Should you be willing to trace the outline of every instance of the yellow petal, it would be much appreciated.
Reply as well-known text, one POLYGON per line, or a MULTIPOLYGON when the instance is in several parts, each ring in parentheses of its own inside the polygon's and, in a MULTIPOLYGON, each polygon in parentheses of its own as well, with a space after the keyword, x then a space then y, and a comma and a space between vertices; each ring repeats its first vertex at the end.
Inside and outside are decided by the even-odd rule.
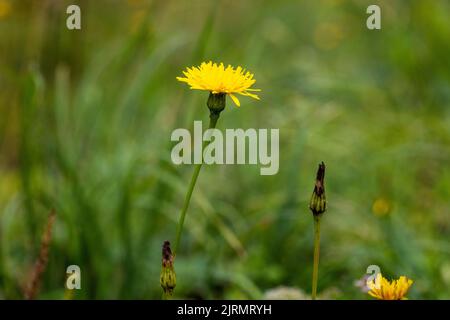
POLYGON ((240 92, 239 94, 246 96, 252 97, 253 98, 257 100, 261 100, 260 99, 258 95, 247 92, 240 92))
POLYGON ((231 98, 233 102, 234 102, 237 107, 240 107, 240 102, 236 96, 230 93, 229 94, 229 95, 231 98))

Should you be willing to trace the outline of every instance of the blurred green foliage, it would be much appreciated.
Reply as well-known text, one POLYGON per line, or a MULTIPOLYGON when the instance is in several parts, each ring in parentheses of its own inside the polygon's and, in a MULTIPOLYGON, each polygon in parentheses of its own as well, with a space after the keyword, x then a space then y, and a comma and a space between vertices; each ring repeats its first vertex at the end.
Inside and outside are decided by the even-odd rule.
POLYGON ((450 298, 450 15, 450 2, 445 0, 383 1, 256 1, 138 1, 0 0, 0 298, 22 298, 22 289, 39 251, 40 239, 51 207, 57 214, 48 267, 43 278, 39 298, 64 298, 65 268, 74 263, 82 269, 82 290, 74 292, 72 298, 160 299, 159 275, 163 240, 174 240, 176 223, 193 166, 174 166, 170 159, 172 129, 182 127, 191 129, 194 120, 207 120, 206 92, 190 91, 174 79, 186 67, 210 60, 245 66, 254 73, 263 100, 241 99, 241 109, 229 103, 219 122, 218 128, 280 128, 280 172, 273 176, 260 176, 258 166, 204 166, 187 217, 181 247, 175 263, 178 281, 175 296, 179 298, 263 298, 268 290, 281 286, 298 288, 309 294, 312 265, 313 220, 308 209, 317 164, 323 160, 327 166, 326 181, 328 208, 323 220, 319 288, 324 297, 342 299, 368 299, 354 284, 371 264, 379 265, 387 277, 406 275, 415 281, 408 298, 450 298), (65 25, 67 5, 76 3, 82 8, 82 31, 68 31, 65 25), (377 3, 382 9, 382 30, 372 32, 365 27, 367 5, 377 3))

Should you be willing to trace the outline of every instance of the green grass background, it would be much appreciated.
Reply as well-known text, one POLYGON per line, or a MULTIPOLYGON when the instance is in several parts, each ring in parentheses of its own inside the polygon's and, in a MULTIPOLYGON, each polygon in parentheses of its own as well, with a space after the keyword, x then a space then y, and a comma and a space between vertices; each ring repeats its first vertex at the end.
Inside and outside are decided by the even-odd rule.
POLYGON ((208 59, 250 68, 257 80, 255 87, 262 89, 260 102, 243 97, 239 109, 229 102, 219 121, 218 128, 280 128, 280 172, 273 176, 260 176, 258 166, 242 165, 203 166, 188 214, 176 263, 177 279, 176 298, 232 299, 267 297, 268 291, 281 286, 311 292, 313 221, 308 206, 318 162, 323 161, 327 164, 326 187, 329 207, 323 218, 319 291, 325 299, 369 299, 353 282, 361 278, 369 265, 376 264, 388 278, 406 275, 414 280, 409 299, 450 299, 450 16, 450 3, 444 0, 384 1, 210 1, 202 0, 180 1, 68 1, 0 1, 7 9, 0 12, 0 299, 22 298, 22 290, 39 250, 40 239, 51 207, 57 212, 48 266, 43 277, 39 298, 63 299, 66 268, 71 263, 81 266, 82 290, 73 293, 73 299, 160 299, 161 245, 165 239, 174 241, 177 220, 193 167, 172 165, 170 133, 176 128, 193 128, 193 120, 207 121, 206 92, 192 91, 174 79, 186 67, 208 59), (75 3, 82 9, 82 31, 69 31, 65 26, 67 5, 75 3), (382 11, 382 30, 373 32, 366 28, 366 7, 378 3, 382 11))

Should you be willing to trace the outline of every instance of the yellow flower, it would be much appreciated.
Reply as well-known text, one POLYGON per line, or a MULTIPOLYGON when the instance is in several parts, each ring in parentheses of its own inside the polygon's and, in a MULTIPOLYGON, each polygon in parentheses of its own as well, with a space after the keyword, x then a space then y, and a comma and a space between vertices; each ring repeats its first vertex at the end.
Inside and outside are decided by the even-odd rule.
POLYGON ((207 62, 203 62, 198 68, 194 66, 183 71, 184 77, 177 77, 178 81, 185 82, 193 89, 209 91, 214 94, 224 93, 230 96, 233 101, 239 108, 240 102, 234 94, 238 94, 251 97, 258 100, 260 99, 257 95, 249 92, 261 91, 258 89, 249 88, 257 81, 253 78, 253 74, 239 66, 236 69, 229 65, 225 68, 223 63, 218 64, 211 61, 207 62))
POLYGON ((413 281, 404 276, 400 276, 399 280, 393 280, 390 282, 379 273, 378 274, 374 282, 374 280, 367 281, 367 285, 370 290, 368 293, 373 297, 382 300, 403 300, 407 299, 405 296, 413 282, 413 281))
POLYGON ((372 206, 372 210, 375 215, 380 217, 389 214, 390 210, 391 210, 391 206, 387 199, 381 198, 379 198, 375 200, 372 206))
POLYGON ((7 17, 11 10, 11 3, 10 5, 9 1, 4 0, 0 0, 0 18, 7 17))

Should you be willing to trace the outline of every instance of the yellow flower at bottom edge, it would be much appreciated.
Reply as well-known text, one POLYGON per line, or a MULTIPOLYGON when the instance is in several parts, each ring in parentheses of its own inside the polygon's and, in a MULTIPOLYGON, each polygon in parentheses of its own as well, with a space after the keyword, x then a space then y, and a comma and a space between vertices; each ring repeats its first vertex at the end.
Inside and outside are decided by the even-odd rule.
POLYGON ((370 289, 368 293, 373 297, 382 300, 403 300, 408 299, 405 297, 410 287, 413 283, 413 281, 404 276, 400 276, 399 280, 394 280, 390 281, 383 277, 380 272, 374 280, 367 281, 367 287, 370 289))
POLYGON ((218 64, 211 61, 207 62, 203 62, 200 66, 188 68, 183 73, 186 77, 177 77, 177 80, 187 83, 191 89, 193 89, 209 91, 214 94, 223 93, 228 95, 239 108, 240 102, 234 94, 238 94, 251 97, 255 99, 259 100, 259 96, 250 92, 261 91, 258 89, 254 89, 250 87, 257 81, 253 78, 253 74, 239 66, 235 68, 229 65, 225 68, 223 63, 218 64))

